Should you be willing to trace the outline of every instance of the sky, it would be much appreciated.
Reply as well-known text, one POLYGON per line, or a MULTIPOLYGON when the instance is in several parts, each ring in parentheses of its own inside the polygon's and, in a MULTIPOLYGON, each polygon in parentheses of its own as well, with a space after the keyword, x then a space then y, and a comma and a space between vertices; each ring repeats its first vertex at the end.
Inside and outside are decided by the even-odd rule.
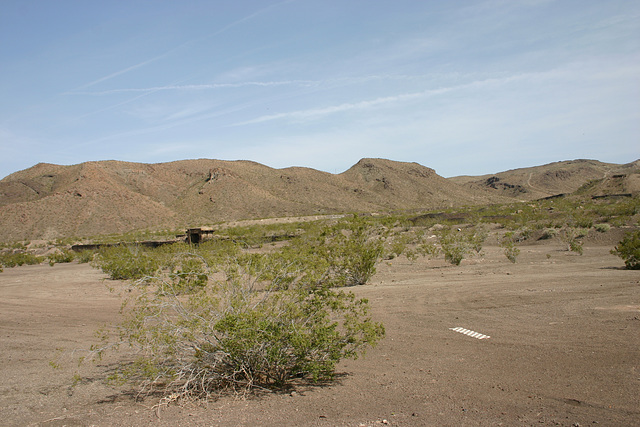
POLYGON ((303 166, 334 173, 343 172, 363 157, 376 157, 418 163, 433 168, 441 176, 478 175, 572 159, 593 159, 613 163, 627 163, 640 158, 640 2, 636 0, 235 0, 108 0, 0 0, 0 178, 42 162, 68 165, 103 159, 150 163, 199 158, 254 161, 276 168, 303 166))

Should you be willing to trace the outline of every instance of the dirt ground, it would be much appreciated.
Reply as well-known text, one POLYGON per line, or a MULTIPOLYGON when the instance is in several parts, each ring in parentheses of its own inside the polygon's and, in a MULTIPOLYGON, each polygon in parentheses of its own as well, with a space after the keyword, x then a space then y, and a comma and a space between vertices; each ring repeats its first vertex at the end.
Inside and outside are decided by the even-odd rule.
POLYGON ((566 251, 558 244, 522 246, 518 263, 512 265, 496 246, 485 248, 485 257, 465 260, 458 268, 436 260, 422 259, 412 264, 403 258, 382 262, 371 283, 353 290, 371 301, 376 320, 384 322, 388 336, 362 359, 340 363, 336 383, 246 399, 226 397, 205 406, 171 406, 158 412, 148 409, 156 402, 151 398, 139 403, 122 389, 105 385, 101 380, 109 371, 108 359, 103 364, 78 367, 72 361, 82 353, 69 354, 70 350, 87 348, 100 324, 117 321, 120 299, 105 286, 121 287, 84 263, 17 267, 0 273, 0 424, 52 426, 235 425, 358 426, 382 425, 415 426, 471 426, 488 425, 640 426, 640 272, 624 270, 622 260, 609 254, 610 245, 586 245, 583 257, 566 251), (482 340, 452 330, 456 326, 491 336, 482 340), (65 348, 59 370, 51 367, 58 348, 65 348), (76 371, 85 378, 72 388, 76 371))

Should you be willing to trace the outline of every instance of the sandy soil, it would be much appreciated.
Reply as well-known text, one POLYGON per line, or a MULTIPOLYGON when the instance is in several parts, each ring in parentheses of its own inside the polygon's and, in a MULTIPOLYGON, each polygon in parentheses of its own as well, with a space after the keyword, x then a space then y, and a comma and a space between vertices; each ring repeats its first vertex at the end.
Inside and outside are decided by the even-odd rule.
POLYGON ((523 246, 517 265, 509 263, 497 247, 486 248, 486 257, 467 260, 458 268, 437 261, 421 260, 412 264, 402 258, 382 263, 371 284, 353 290, 371 301, 376 318, 385 324, 388 337, 362 359, 340 363, 338 380, 330 385, 298 388, 294 393, 271 394, 249 399, 226 397, 205 406, 172 406, 157 413, 149 409, 155 402, 152 398, 139 403, 123 390, 104 385, 101 380, 109 371, 108 360, 99 366, 86 365, 76 368, 66 352, 58 370, 48 364, 56 358, 56 349, 87 348, 99 325, 117 320, 120 301, 105 285, 119 287, 119 282, 103 281, 103 274, 87 265, 28 266, 5 270, 0 277, 0 425, 86 426, 269 425, 363 426, 384 424, 404 426, 563 425, 640 426, 640 272, 623 270, 621 260, 609 254, 610 246, 589 246, 582 257, 562 250, 558 244, 523 246), (457 326, 488 335, 489 339, 477 339, 451 330, 457 326), (77 386, 70 387, 75 371, 86 377, 77 386))

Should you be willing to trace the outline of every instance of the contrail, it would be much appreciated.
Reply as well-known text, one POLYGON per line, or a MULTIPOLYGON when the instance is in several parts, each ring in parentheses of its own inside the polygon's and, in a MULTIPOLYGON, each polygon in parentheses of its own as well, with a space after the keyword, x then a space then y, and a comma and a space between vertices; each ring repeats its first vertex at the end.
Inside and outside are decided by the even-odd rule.
POLYGON ((150 59, 129 67, 113 73, 93 81, 77 88, 73 91, 85 89, 92 86, 102 82, 108 80, 136 69, 144 66, 148 64, 164 57, 177 48, 175 48, 169 51, 168 51, 163 54, 150 59))
POLYGON ((393 103, 406 101, 444 94, 449 92, 476 87, 481 87, 494 84, 503 84, 524 79, 534 76, 543 76, 548 73, 525 73, 518 75, 502 78, 492 78, 474 81, 464 84, 427 90, 384 97, 352 103, 347 103, 321 108, 293 111, 261 116, 251 120, 235 123, 229 126, 237 126, 267 122, 275 120, 288 119, 296 120, 313 119, 328 115, 347 111, 364 109, 393 103))
POLYGON ((287 81, 255 81, 232 83, 195 84, 193 85, 171 85, 142 88, 130 88, 114 89, 102 91, 80 91, 68 92, 68 94, 79 95, 106 95, 122 93, 160 91, 179 90, 208 90, 224 88, 235 88, 249 86, 269 87, 274 86, 296 85, 303 86, 311 86, 320 84, 323 82, 308 80, 291 80, 287 81))
POLYGON ((162 54, 147 60, 123 69, 105 76, 74 89, 72 92, 82 90, 108 80, 142 67, 163 58, 187 45, 213 37, 223 33, 233 27, 251 19, 275 7, 292 2, 297 0, 286 0, 281 2, 270 5, 231 23, 219 30, 207 36, 185 42, 167 51, 162 54))

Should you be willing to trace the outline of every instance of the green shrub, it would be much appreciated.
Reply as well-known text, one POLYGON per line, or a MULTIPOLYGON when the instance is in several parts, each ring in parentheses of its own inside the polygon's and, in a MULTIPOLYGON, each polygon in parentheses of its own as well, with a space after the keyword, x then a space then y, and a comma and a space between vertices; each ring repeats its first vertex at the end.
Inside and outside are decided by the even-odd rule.
POLYGON ((407 248, 407 244, 406 239, 396 239, 393 240, 387 253, 384 257, 386 259, 392 259, 397 257, 401 255, 405 252, 407 248))
POLYGON ((619 243, 611 252, 613 254, 618 256, 624 260, 626 268, 636 270, 640 269, 640 230, 636 230, 635 232, 627 233, 623 239, 619 243))
POLYGON ((16 250, 26 250, 31 242, 25 241, 27 242, 10 242, 0 243, 0 249, 5 248, 16 250))
POLYGON ((454 265, 459 265, 464 258, 470 251, 470 247, 464 239, 457 238, 455 234, 450 233, 440 238, 441 249, 444 254, 445 260, 454 265))
POLYGON ((119 245, 117 246, 101 248, 94 259, 94 265, 99 268, 112 279, 116 280, 139 279, 145 276, 153 275, 159 267, 159 260, 143 249, 137 246, 131 246, 119 245))
POLYGON ((580 215, 582 216, 575 216, 573 219, 576 227, 589 229, 589 228, 593 227, 593 219, 584 215, 580 215))
POLYGON ((0 265, 6 267, 10 267, 21 266, 25 264, 30 265, 40 264, 42 262, 42 258, 28 252, 24 252, 12 252, 0 254, 0 265))
POLYGON ((513 239, 518 243, 524 242, 530 238, 532 234, 532 230, 527 227, 523 227, 519 229, 512 236, 513 239))
POLYGON ((382 243, 376 239, 368 240, 363 236, 349 236, 344 240, 334 242, 333 254, 332 261, 335 276, 338 280, 337 284, 345 286, 354 286, 366 284, 376 271, 376 265, 382 254, 382 243))
POLYGON ((422 243, 422 244, 418 246, 417 250, 421 255, 429 257, 431 259, 438 257, 441 251, 439 247, 436 244, 432 243, 422 243))
POLYGON ((474 230, 469 237, 469 241, 473 250, 478 254, 482 254, 482 249, 485 241, 488 236, 488 233, 484 227, 480 226, 476 226, 474 230))
POLYGON ((374 225, 365 218, 354 216, 355 217, 343 220, 332 226, 321 229, 292 241, 290 245, 282 250, 282 262, 286 261, 295 264, 304 264, 304 273, 308 283, 314 282, 323 286, 337 287, 363 285, 375 274, 377 262, 382 258, 384 251, 384 230, 374 225))
POLYGON ((94 260, 95 251, 89 250, 82 250, 75 255, 79 263, 88 263, 94 260))
POLYGON ((579 255, 583 255, 583 242, 579 239, 583 237, 587 234, 588 230, 578 229, 571 227, 565 227, 560 231, 560 236, 562 240, 567 246, 567 250, 578 253, 579 255))
POLYGON ((73 261, 75 256, 73 252, 66 250, 59 250, 55 252, 48 255, 47 257, 50 267, 58 263, 69 263, 73 261))
MULTIPOLYGON (((459 229, 455 231, 444 229, 439 234, 439 241, 441 249, 446 261, 454 265, 459 265, 464 258, 475 253, 480 254, 484 240, 486 239, 487 234, 483 232, 476 233, 459 229)), ((432 249, 425 247, 425 249, 432 249)))
MULTIPOLYGON (((180 296, 181 286, 176 280, 175 273, 165 271, 156 277, 147 277, 134 283, 135 289, 128 304, 125 321, 119 325, 117 337, 113 342, 105 334, 103 343, 91 348, 97 356, 110 347, 120 345, 133 346, 138 357, 135 363, 122 365, 116 378, 136 383, 142 390, 164 392, 166 403, 179 398, 208 399, 226 389, 241 390, 280 388, 301 377, 313 381, 331 378, 339 361, 345 358, 356 358, 368 346, 375 345, 384 335, 384 327, 370 318, 368 300, 356 298, 354 294, 306 283, 303 266, 294 275, 299 279, 282 291, 278 275, 265 283, 263 279, 267 277, 250 257, 243 261, 234 258, 214 267, 202 261, 195 269, 182 271, 179 279, 199 283, 188 296, 180 296)), ((190 265, 194 255, 186 254, 184 262, 178 260, 178 265, 190 265)), ((263 268, 278 258, 260 257, 263 268)))
POLYGON ((171 291, 177 294, 189 294, 207 285, 210 274, 208 270, 206 260, 200 256, 195 254, 176 255, 177 260, 172 261, 170 274, 167 275, 167 280, 171 280, 171 291))

